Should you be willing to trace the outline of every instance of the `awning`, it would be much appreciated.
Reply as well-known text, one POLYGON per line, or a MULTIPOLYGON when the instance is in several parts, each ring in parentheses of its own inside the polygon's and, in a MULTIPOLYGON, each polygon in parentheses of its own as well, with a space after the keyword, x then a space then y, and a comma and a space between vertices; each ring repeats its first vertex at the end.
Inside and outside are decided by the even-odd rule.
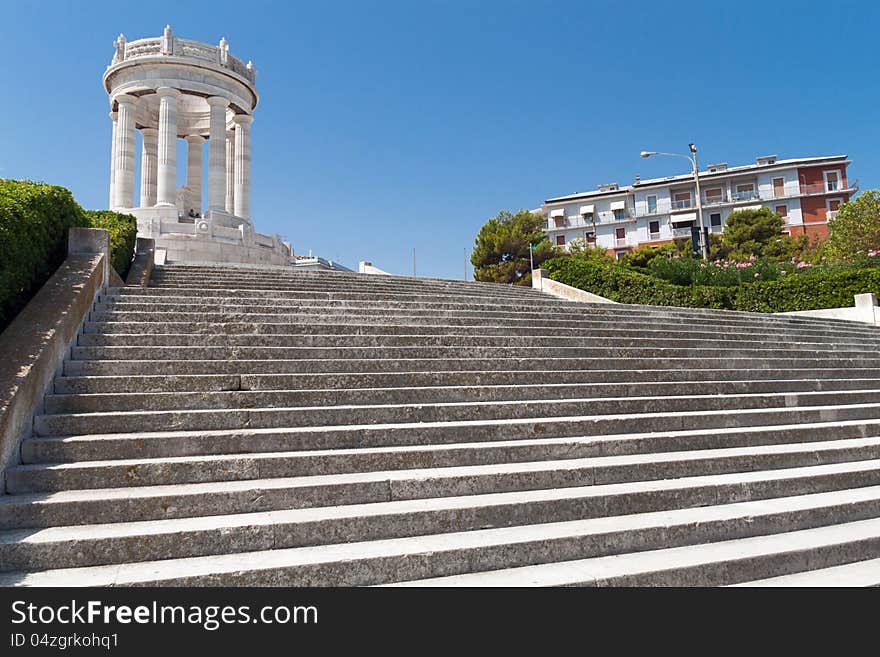
POLYGON ((625 200, 620 200, 622 201, 615 201, 611 202, 610 207, 611 211, 618 210, 624 210, 625 208, 625 200))
POLYGON ((670 220, 674 223, 678 223, 692 221, 697 221, 697 215, 694 211, 694 213, 687 213, 677 214, 670 220))
POLYGON ((553 218, 564 218, 565 216, 565 211, 566 210, 562 209, 551 210, 550 217, 553 218))
POLYGON ((579 214, 581 215, 594 214, 594 205, 586 205, 580 207, 579 214))
POLYGON ((734 211, 749 210, 759 210, 763 208, 763 206, 761 205, 754 205, 750 206, 746 206, 737 208, 735 208, 734 211))

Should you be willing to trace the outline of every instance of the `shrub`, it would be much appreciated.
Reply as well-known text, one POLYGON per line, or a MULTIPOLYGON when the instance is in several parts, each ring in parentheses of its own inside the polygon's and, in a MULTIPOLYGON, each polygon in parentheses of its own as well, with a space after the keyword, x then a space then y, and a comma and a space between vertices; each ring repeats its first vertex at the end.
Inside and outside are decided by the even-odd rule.
POLYGON ((81 209, 66 188, 39 183, 0 179, 0 329, 4 328, 59 266, 66 256, 68 231, 70 227, 86 225, 85 218, 81 209))
POLYGON ((131 264, 137 233, 137 224, 134 216, 110 211, 88 210, 84 212, 89 227, 107 229, 110 235, 111 257, 111 264, 120 276, 124 279, 131 264))
POLYGON ((6 326, 56 270, 66 257, 68 232, 71 227, 91 227, 107 229, 110 234, 111 248, 111 264, 123 278, 127 272, 133 255, 137 229, 134 216, 107 211, 83 211, 66 188, 35 182, 0 179, 0 331, 6 326))
POLYGON ((698 286, 680 286, 615 265, 609 265, 570 257, 550 259, 542 265, 548 270, 552 279, 593 293, 617 302, 626 303, 671 306, 717 308, 732 308, 732 302, 730 292, 720 287, 698 286))
POLYGON ((874 268, 831 273, 814 273, 787 277, 782 280, 765 283, 757 283, 739 288, 735 298, 734 308, 739 310, 765 312, 780 312, 829 308, 852 307, 854 295, 872 292, 880 295, 880 270, 874 268))

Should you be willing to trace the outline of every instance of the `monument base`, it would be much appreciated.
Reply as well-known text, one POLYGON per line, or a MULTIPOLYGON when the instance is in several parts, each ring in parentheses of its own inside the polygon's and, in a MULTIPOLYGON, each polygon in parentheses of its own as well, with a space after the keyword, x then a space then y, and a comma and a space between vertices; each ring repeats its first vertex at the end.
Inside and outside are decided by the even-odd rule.
POLYGON ((133 215, 137 218, 138 236, 155 240, 157 255, 164 250, 164 263, 197 263, 201 262, 285 265, 290 265, 291 247, 277 235, 269 236, 256 233, 248 220, 222 212, 210 211, 203 217, 183 217, 176 207, 170 206, 119 210, 133 215))

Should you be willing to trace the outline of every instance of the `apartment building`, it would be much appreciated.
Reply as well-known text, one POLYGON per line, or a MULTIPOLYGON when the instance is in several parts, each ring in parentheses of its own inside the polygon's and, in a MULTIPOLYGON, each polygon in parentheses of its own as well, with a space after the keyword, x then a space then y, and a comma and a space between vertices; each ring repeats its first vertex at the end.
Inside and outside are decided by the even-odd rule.
MULTIPOLYGON (((730 167, 725 163, 711 165, 699 172, 704 225, 715 233, 723 232, 727 217, 736 210, 766 207, 780 214, 785 220, 787 233, 793 235, 805 234, 825 239, 829 234, 828 221, 837 214, 838 207, 858 191, 857 181, 848 179, 847 168, 851 163, 845 155, 780 160, 774 155, 757 158, 754 164, 730 167)), ((647 180, 636 179, 632 185, 620 186, 616 183, 600 184, 597 190, 547 199, 536 212, 547 218, 547 233, 552 243, 565 247, 578 237, 619 256, 641 245, 656 245, 691 236, 691 227, 699 226, 693 173, 647 180)))

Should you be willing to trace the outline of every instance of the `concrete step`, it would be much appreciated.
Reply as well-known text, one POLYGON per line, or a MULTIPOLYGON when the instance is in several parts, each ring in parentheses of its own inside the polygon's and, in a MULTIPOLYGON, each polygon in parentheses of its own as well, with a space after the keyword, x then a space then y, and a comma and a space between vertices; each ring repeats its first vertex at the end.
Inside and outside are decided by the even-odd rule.
MULTIPOLYGON (((329 324, 326 318, 309 315, 316 321, 297 321, 293 318, 271 321, 229 321, 217 322, 91 321, 84 323, 85 334, 101 333, 133 335, 137 334, 258 335, 282 334, 287 335, 443 335, 470 336, 562 336, 631 337, 711 338, 730 337, 719 333, 717 326, 689 327, 685 324, 662 327, 643 323, 603 321, 575 322, 562 322, 557 325, 531 325, 516 321, 512 324, 482 324, 469 320, 451 324, 401 321, 396 323, 392 318, 377 318, 372 322, 360 322, 356 317, 339 317, 329 324)), ((871 345, 874 339, 856 331, 824 330, 787 328, 774 332, 769 341, 767 330, 737 327, 735 334, 743 340, 782 342, 790 340, 833 342, 849 342, 871 345)))
POLYGON ((12 494, 109 487, 133 487, 290 477, 304 499, 315 500, 315 505, 325 506, 335 504, 336 495, 349 500, 361 490, 397 489, 400 496, 408 499, 625 482, 635 480, 665 479, 700 474, 712 474, 800 467, 808 465, 880 459, 880 437, 844 440, 657 453, 542 460, 509 463, 417 468, 403 460, 404 469, 379 471, 362 470, 345 463, 358 463, 357 459, 327 458, 323 464, 320 455, 286 452, 95 461, 64 464, 40 464, 16 466, 6 471, 6 489, 12 494))
MULTIPOLYGON (((295 586, 383 584, 395 581, 456 576, 464 572, 506 567, 485 580, 486 573, 465 575, 466 582, 487 584, 511 577, 512 567, 546 564, 540 571, 542 584, 727 584, 776 572, 787 572, 808 567, 837 565, 880 555, 880 519, 874 518, 814 527, 815 519, 802 521, 808 528, 785 531, 786 513, 803 513, 802 499, 762 506, 735 505, 673 511, 663 514, 630 516, 481 530, 313 547, 298 547, 74 569, 57 569, 29 574, 16 572, 1 576, 0 585, 50 586, 54 584, 103 586, 118 585, 282 585, 295 586), (733 536, 732 540, 692 544, 719 534, 733 536), (656 550, 657 544, 678 546, 656 550), (615 553, 620 549, 635 551, 625 554, 615 553)), ((431 579, 428 583, 449 584, 455 581, 431 579)))
MULTIPOLYGON (((657 411, 685 413, 720 411, 866 405, 880 406, 880 390, 836 390, 836 391, 645 397, 588 398, 398 404, 375 404, 253 408, 156 410, 110 411, 37 415, 34 419, 34 436, 58 436, 86 433, 118 433, 128 431, 199 430, 387 424, 591 416, 598 420, 605 416, 649 414, 657 411)), ((152 398, 143 396, 145 402, 152 398)))
POLYGON ((762 356, 740 357, 733 355, 726 357, 620 357, 613 360, 601 358, 574 358, 522 357, 505 359, 493 358, 426 358, 392 359, 373 358, 361 359, 324 359, 203 360, 66 360, 63 366, 63 374, 70 376, 99 375, 114 375, 255 374, 385 373, 450 371, 454 372, 493 371, 518 369, 526 380, 532 371, 559 370, 591 370, 604 371, 610 364, 622 371, 641 370, 699 369, 716 370, 778 370, 788 367, 796 369, 869 369, 875 374, 880 368, 880 358, 855 357, 851 358, 832 357, 796 358, 781 354, 777 357, 762 356))
MULTIPOLYGON (((336 323, 343 325, 378 324, 385 325, 392 324, 416 326, 425 324, 470 327, 480 327, 486 324, 502 324, 512 327, 527 327, 554 330, 558 328, 579 328, 585 330, 596 328, 640 328, 655 329, 664 325, 671 330, 678 327, 724 330, 742 329, 752 331, 766 328, 766 338, 775 340, 777 329, 782 337, 795 328, 803 334, 804 326, 771 324, 766 327, 746 320, 673 318, 657 320, 633 315, 616 318, 607 318, 588 315, 564 315, 561 319, 549 314, 522 312, 513 314, 500 311, 491 313, 442 311, 437 313, 425 312, 391 313, 379 310, 353 314, 332 311, 308 313, 225 313, 221 312, 195 313, 107 312, 90 312, 89 322, 159 322, 169 325, 173 322, 204 323, 219 325, 247 323, 288 324, 316 324, 336 323)), ((806 335, 824 335, 837 334, 860 337, 867 336, 873 340, 873 334, 852 323, 838 327, 807 327, 806 335)))
POLYGON ((434 301, 441 299, 474 300, 478 302, 486 300, 526 300, 538 303, 553 303, 561 305, 572 303, 559 298, 541 294, 521 294, 501 292, 465 291, 429 292, 416 290, 390 291, 374 288, 352 291, 351 287, 333 291, 317 289, 299 288, 295 290, 231 290, 188 288, 149 287, 109 288, 99 296, 99 300, 135 301, 148 302, 146 301, 201 300, 202 304, 210 300, 247 299, 263 300, 270 299, 277 301, 319 299, 330 300, 337 299, 342 300, 353 299, 413 301, 419 300, 434 301))
MULTIPOLYGON (((298 429, 194 432, 190 431, 165 431, 146 433, 93 434, 26 438, 22 443, 21 454, 23 463, 61 463, 121 459, 301 451, 303 459, 315 454, 324 464, 334 459, 360 463, 384 461, 397 467, 444 467, 454 465, 500 463, 540 459, 615 455, 775 444, 872 437, 880 435, 876 420, 869 418, 823 422, 813 413, 812 420, 797 424, 753 425, 688 429, 677 428, 645 433, 636 428, 625 434, 612 432, 584 435, 583 431, 596 431, 595 425, 565 419, 531 426, 522 422, 505 422, 507 432, 495 430, 484 423, 449 423, 407 433, 408 425, 400 425, 384 435, 380 429, 366 427, 361 432, 345 427, 323 431, 298 429)), ((753 422, 766 418, 766 413, 754 413, 753 422)), ((805 418, 796 413, 785 416, 795 420, 805 418)))
MULTIPOLYGON (((687 382, 722 382, 742 380, 743 373, 735 370, 692 369, 658 370, 604 370, 530 371, 526 377, 521 370, 493 371, 372 373, 360 374, 249 374, 237 375, 187 374, 168 377, 163 375, 93 376, 59 376, 54 383, 54 394, 74 394, 227 391, 312 390, 377 388, 384 389, 430 387, 534 386, 543 381, 549 386, 579 384, 588 389, 602 390, 614 385, 645 385, 656 383, 672 386, 687 382)), ((819 390, 873 388, 879 374, 873 369, 829 369, 812 369, 759 370, 748 373, 749 381, 757 385, 772 385, 778 381, 780 392, 807 380, 819 390)))
POLYGON ((755 580, 732 585, 736 587, 866 587, 875 587, 880 586, 880 558, 854 562, 841 565, 755 580))
MULTIPOLYGON (((323 498, 306 499, 296 481, 286 478, 135 487, 71 490, 57 492, 8 495, 0 497, 0 529, 30 528, 105 523, 109 517, 115 522, 126 522, 197 517, 316 507, 323 498)), ((880 461, 858 461, 773 470, 685 477, 672 480, 639 481, 582 487, 567 487, 572 494, 592 495, 606 515, 620 515, 832 491, 880 485, 880 461)), ((408 499, 399 488, 387 486, 383 488, 348 488, 349 497, 335 496, 330 506, 400 501, 408 499)))
POLYGON ((546 532, 551 522, 556 534, 577 535, 589 529, 602 547, 588 550, 593 554, 689 543, 796 530, 826 525, 832 517, 836 523, 877 517, 880 500, 880 486, 682 510, 642 513, 637 519, 630 516, 603 517, 605 510, 587 488, 421 500, 205 517, 61 527, 38 530, 11 530, 0 533, 0 571, 56 569, 124 563, 135 553, 139 561, 146 561, 335 544, 441 534, 452 525, 460 532, 541 524, 537 531, 546 532))
MULTIPOLYGON (((729 338, 720 336, 698 339, 669 335, 665 337, 587 336, 560 336, 554 335, 530 336, 424 335, 294 334, 249 335, 235 334, 200 335, 196 334, 106 334, 85 333, 78 336, 77 347, 152 347, 156 346, 199 347, 217 346, 280 347, 422 347, 464 348, 479 347, 523 347, 530 348, 553 347, 576 347, 587 348, 633 346, 656 349, 668 348, 708 349, 743 348, 743 337, 729 338)), ((795 339, 776 342, 772 347, 784 351, 867 351, 875 348, 871 343, 846 340, 810 341, 795 339)))
POLYGON ((872 519, 718 542, 582 559, 574 559, 563 562, 423 579, 400 583, 409 586, 711 586, 727 585, 764 577, 774 573, 788 573, 849 563, 880 556, 880 519, 872 519))
MULTIPOLYGON (((498 359, 535 358, 634 358, 691 357, 700 353, 701 349, 691 346, 661 346, 643 345, 639 342, 629 345, 622 341, 612 346, 412 346, 343 346, 329 347, 295 346, 119 346, 75 347, 71 348, 71 359, 76 360, 285 360, 312 359, 353 360, 449 358, 498 359)), ((861 358, 880 363, 880 351, 866 353, 864 349, 856 347, 819 350, 815 347, 761 346, 728 343, 723 346, 715 345, 705 351, 716 358, 729 355, 742 358, 767 356, 772 357, 808 358, 815 357, 850 359, 861 358)))
POLYGON ((594 383, 527 385, 404 387, 382 388, 334 388, 314 390, 248 390, 226 391, 120 392, 81 394, 52 394, 45 396, 44 414, 86 413, 118 411, 264 408, 281 407, 433 403, 591 398, 650 397, 700 395, 724 395, 795 392, 880 390, 880 378, 869 380, 852 379, 838 380, 761 380, 704 381, 695 386, 693 382, 627 383, 594 383))

